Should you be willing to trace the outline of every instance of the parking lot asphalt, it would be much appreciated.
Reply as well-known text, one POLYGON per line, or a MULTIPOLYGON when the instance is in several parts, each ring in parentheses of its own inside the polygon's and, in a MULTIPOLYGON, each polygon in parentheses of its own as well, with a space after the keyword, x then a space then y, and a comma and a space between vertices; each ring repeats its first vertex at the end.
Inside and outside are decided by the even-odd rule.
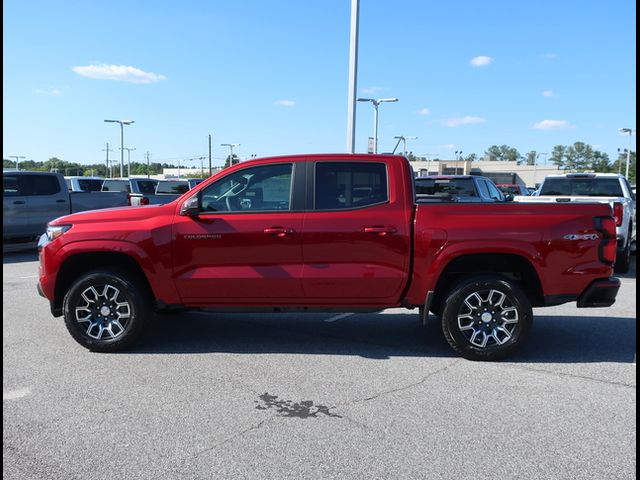
POLYGON ((3 254, 3 479, 77 479, 380 479, 636 479, 636 269, 623 276, 617 303, 606 309, 578 309, 572 304, 536 310, 530 341, 514 356, 499 363, 472 362, 457 357, 445 342, 435 318, 422 328, 415 311, 393 309, 375 314, 216 314, 196 312, 157 316, 139 346, 125 353, 99 354, 86 351, 72 340, 61 319, 51 317, 47 302, 36 294, 37 258, 33 252, 3 254))

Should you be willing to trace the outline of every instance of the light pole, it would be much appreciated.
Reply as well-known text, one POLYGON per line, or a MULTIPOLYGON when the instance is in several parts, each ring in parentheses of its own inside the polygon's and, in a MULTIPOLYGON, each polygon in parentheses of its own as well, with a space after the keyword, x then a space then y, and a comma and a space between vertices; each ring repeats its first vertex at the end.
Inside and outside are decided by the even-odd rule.
MULTIPOLYGON (((537 182, 537 164, 538 159, 541 155, 548 156, 549 154, 550 153, 543 152, 539 152, 537 153, 536 153, 534 161, 534 186, 536 186, 537 182)), ((546 166, 546 162, 545 160, 545 164, 546 166)))
POLYGON ((378 107, 380 103, 389 102, 396 102, 399 100, 396 98, 370 99, 371 98, 358 98, 357 101, 367 102, 371 102, 374 106, 374 154, 378 153, 377 152, 378 142, 378 107))
POLYGON ((132 120, 115 120, 105 119, 104 122, 111 123, 119 123, 121 131, 121 158, 120 173, 120 177, 123 178, 124 176, 124 125, 129 125, 135 122, 132 120))
POLYGON ((233 152, 233 148, 242 145, 240 144, 236 144, 224 143, 226 144, 221 144, 221 146, 228 146, 230 149, 230 159, 229 166, 232 166, 234 162, 233 152))
MULTIPOLYGON (((401 140, 403 143, 403 155, 406 156, 407 151, 406 142, 407 140, 411 140, 418 139, 418 137, 414 136, 408 136, 410 137, 402 136, 394 136, 395 139, 398 139, 399 143, 401 140)), ((394 148, 394 152, 395 154, 395 150, 394 148)))
POLYGON ((636 131, 636 129, 626 128, 621 128, 618 130, 622 133, 628 133, 629 135, 629 147, 627 150, 627 154, 625 176, 628 180, 629 174, 630 155, 631 147, 631 137, 636 131))
POLYGON ((136 148, 126 147, 124 147, 124 150, 127 150, 128 154, 127 171, 128 172, 127 176, 129 177, 131 176, 130 167, 130 152, 134 150, 136 150, 136 148))
POLYGON ((461 157, 463 152, 460 150, 461 151, 456 150, 455 153, 455 173, 457 176, 458 172, 458 162, 461 157))
POLYGON ((19 160, 22 159, 27 158, 24 156, 9 156, 9 158, 14 158, 16 163, 16 170, 19 170, 19 160))

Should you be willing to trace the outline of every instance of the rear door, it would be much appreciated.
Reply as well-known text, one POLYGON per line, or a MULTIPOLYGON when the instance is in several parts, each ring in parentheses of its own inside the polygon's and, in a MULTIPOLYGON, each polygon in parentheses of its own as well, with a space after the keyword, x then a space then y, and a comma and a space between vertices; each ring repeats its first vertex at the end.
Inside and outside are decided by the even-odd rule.
POLYGON ((304 220, 302 245, 304 261, 302 280, 304 294, 312 303, 343 304, 391 304, 397 301, 407 281, 410 255, 410 226, 405 215, 405 209, 410 207, 403 204, 402 193, 396 190, 403 185, 402 178, 390 183, 390 173, 386 163, 367 161, 319 161, 308 163, 308 210, 304 220))
POLYGON ((70 213, 70 197, 66 184, 62 183, 57 175, 49 174, 29 174, 22 177, 24 184, 24 189, 27 194, 27 209, 29 212, 29 230, 35 234, 42 234, 46 230, 46 226, 49 221, 59 217, 70 213))

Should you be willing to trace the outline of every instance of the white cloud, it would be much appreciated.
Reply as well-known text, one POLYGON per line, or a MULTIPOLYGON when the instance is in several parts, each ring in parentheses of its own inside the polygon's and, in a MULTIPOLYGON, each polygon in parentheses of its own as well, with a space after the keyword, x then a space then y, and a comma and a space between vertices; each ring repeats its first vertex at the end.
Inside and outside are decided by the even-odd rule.
POLYGON ((378 93, 384 90, 382 87, 371 86, 373 87, 369 87, 363 88, 362 87, 361 92, 367 94, 373 94, 378 93))
POLYGON ((468 125, 485 123, 487 120, 481 117, 469 116, 463 116, 465 117, 460 117, 449 119, 443 122, 443 125, 447 127, 456 127, 464 125, 468 125))
POLYGON ((431 113, 430 109, 426 108, 422 108, 417 111, 417 113, 420 115, 429 115, 431 113))
POLYGON ((540 54, 541 58, 548 59, 554 59, 558 57, 559 56, 555 53, 546 53, 541 55, 540 54))
POLYGON ((457 146, 454 144, 443 144, 445 145, 440 145, 439 148, 443 149, 447 149, 451 150, 455 148, 457 146))
POLYGON ((296 102, 291 100, 278 100, 273 103, 277 106, 292 107, 296 105, 296 102))
POLYGON ((163 75, 144 71, 135 67, 122 65, 95 64, 86 66, 78 66, 71 68, 74 72, 82 76, 94 79, 122 81, 131 83, 142 84, 156 83, 167 78, 163 75))
POLYGON ((550 90, 546 90, 542 92, 542 95, 545 97, 556 97, 557 95, 554 91, 550 90))
POLYGON ((557 130, 575 128, 575 125, 573 125, 569 122, 564 120, 544 120, 534 124, 532 128, 540 130, 557 130))
POLYGON ((45 89, 36 89, 35 92, 36 94, 43 95, 59 96, 62 95, 62 91, 57 88, 53 87, 49 87, 45 89))
POLYGON ((486 56, 476 56, 470 60, 470 65, 474 66, 475 67, 482 67, 487 66, 492 63, 494 59, 492 57, 486 56))

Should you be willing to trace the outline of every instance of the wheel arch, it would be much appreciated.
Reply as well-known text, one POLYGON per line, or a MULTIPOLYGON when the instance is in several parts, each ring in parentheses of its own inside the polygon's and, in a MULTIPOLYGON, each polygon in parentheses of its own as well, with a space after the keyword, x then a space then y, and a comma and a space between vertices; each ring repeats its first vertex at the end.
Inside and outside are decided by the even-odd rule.
POLYGON ((434 314, 442 308, 442 301, 446 296, 447 292, 463 279, 470 276, 493 274, 502 276, 517 283, 528 298, 532 306, 544 306, 544 299, 542 286, 539 276, 531 262, 521 255, 506 253, 484 253, 482 254, 465 254, 450 260, 442 271, 434 288, 433 310, 434 314))
POLYGON ((56 281, 54 294, 53 311, 62 313, 62 306, 65 294, 76 279, 78 279, 82 274, 102 268, 112 270, 116 269, 132 275, 132 279, 154 299, 153 291, 149 282, 143 270, 137 261, 128 254, 119 252, 85 252, 74 254, 68 257, 61 266, 56 281))

